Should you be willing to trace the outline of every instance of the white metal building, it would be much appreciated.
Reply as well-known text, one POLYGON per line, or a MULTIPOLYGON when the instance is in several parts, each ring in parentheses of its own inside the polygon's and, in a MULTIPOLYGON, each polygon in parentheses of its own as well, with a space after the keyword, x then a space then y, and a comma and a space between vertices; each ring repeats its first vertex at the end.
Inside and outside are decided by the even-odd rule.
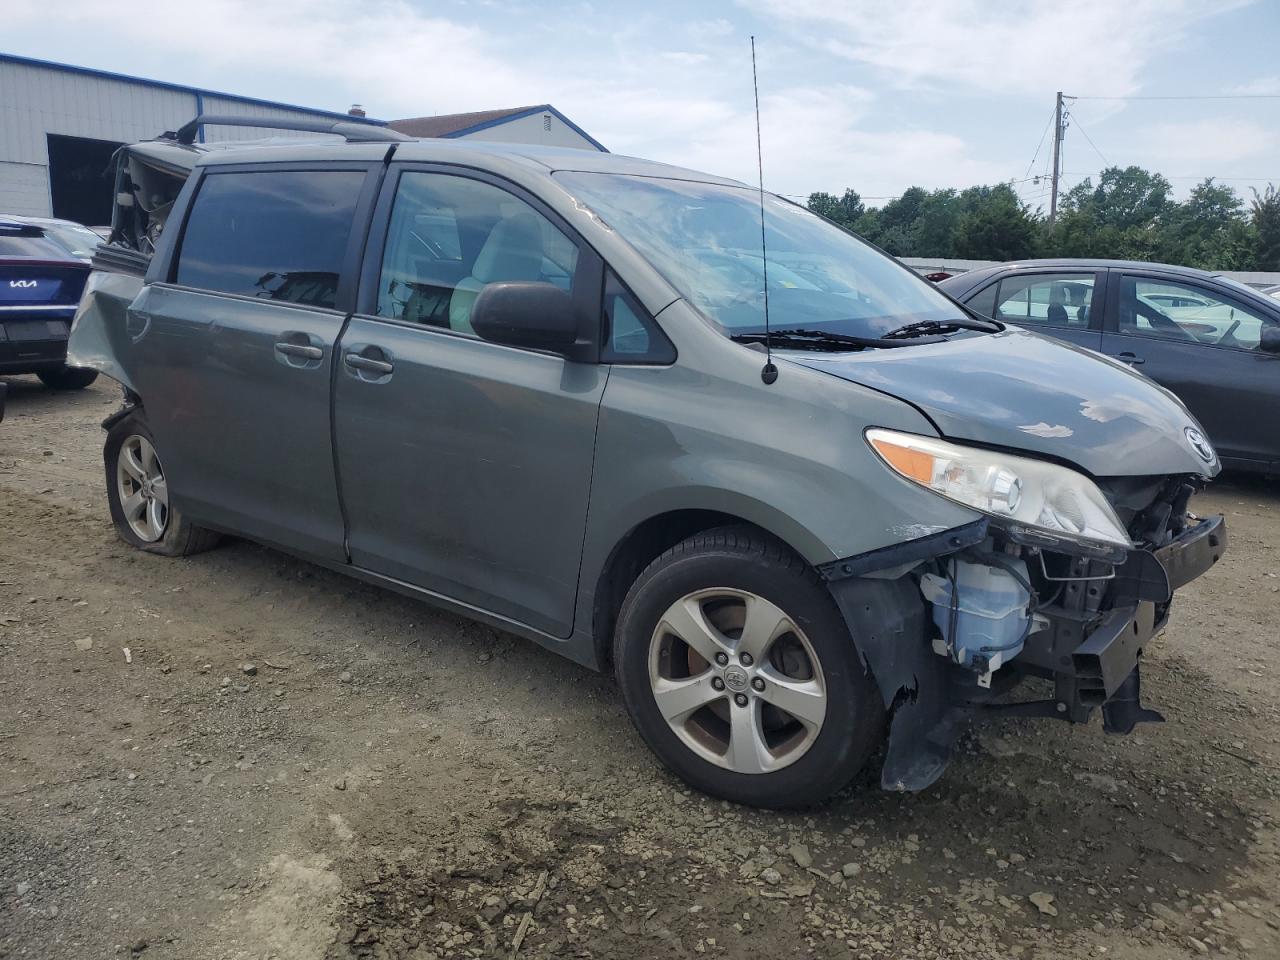
MULTIPOLYGON (((275 119, 328 119, 385 124, 363 116, 363 111, 343 113, 301 107, 69 65, 0 53, 0 215, 54 216, 96 226, 109 224, 111 205, 110 179, 106 175, 112 154, 121 144, 156 137, 202 114, 275 119)), ((463 137, 514 142, 531 142, 605 150, 601 145, 548 103, 537 106, 397 121, 391 125, 414 137, 463 137)), ((201 138, 211 141, 248 139, 284 135, 272 128, 211 127, 201 131, 201 138)))
MULTIPOLYGON (((347 114, 305 108, 0 53, 0 214, 62 217, 95 226, 108 223, 111 209, 110 180, 103 176, 114 150, 121 144, 154 137, 167 130, 174 130, 201 113, 281 119, 360 119, 347 114)), ((204 134, 210 140, 277 136, 280 132, 265 128, 210 128, 204 134)))

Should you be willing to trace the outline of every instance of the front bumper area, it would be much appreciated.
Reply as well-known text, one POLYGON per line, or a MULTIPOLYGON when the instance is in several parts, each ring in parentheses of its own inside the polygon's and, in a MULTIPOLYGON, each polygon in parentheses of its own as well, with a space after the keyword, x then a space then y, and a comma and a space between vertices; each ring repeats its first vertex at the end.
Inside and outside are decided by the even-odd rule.
POLYGON ((1037 630, 1029 634, 1019 655, 978 684, 975 673, 935 653, 931 637, 936 632, 911 574, 887 580, 858 576, 828 580, 828 585, 893 717, 881 785, 887 790, 916 791, 931 785, 945 770, 955 738, 974 713, 1056 718, 1083 724, 1101 707, 1107 732, 1129 733, 1137 723, 1164 719, 1141 705, 1139 665, 1144 648, 1166 625, 1173 592, 1207 571, 1222 557, 1228 544, 1224 518, 1220 516, 1196 522, 1158 550, 1132 549, 1121 565, 1089 557, 1055 557, 1060 563, 1048 581, 1056 586, 1051 600, 1036 599, 1037 630), (1053 698, 1012 702, 1005 695, 1029 676, 1052 682, 1053 698))

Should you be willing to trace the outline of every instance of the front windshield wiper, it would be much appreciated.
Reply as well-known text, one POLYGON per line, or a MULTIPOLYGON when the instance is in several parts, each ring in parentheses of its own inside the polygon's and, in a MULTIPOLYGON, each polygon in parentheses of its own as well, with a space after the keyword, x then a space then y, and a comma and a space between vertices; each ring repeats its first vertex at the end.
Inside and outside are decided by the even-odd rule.
POLYGON ((1002 331, 1004 326, 993 320, 983 320, 960 317, 948 320, 926 320, 908 324, 889 331, 880 336, 885 339, 915 338, 940 334, 944 332, 962 329, 993 333, 1002 331))
MULTIPOLYGON (((786 328, 778 330, 772 330, 766 335, 763 331, 730 335, 733 341, 743 343, 766 343, 766 338, 771 345, 786 348, 837 350, 904 347, 909 345, 905 337, 893 339, 866 337, 805 328, 786 328)), ((920 337, 911 338, 917 343, 923 338, 926 342, 942 342, 945 338, 922 333, 920 337)))

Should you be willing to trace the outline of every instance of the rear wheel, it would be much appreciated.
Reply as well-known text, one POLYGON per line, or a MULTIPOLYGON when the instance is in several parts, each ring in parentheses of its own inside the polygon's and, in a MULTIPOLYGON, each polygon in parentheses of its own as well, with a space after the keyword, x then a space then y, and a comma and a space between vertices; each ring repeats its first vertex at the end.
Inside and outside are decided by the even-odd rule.
POLYGON ((619 615, 614 660, 626 705, 643 738, 672 770, 696 788, 725 799, 763 807, 799 806, 820 801, 852 779, 882 738, 884 708, 837 607, 812 569, 783 545, 748 528, 724 528, 691 537, 650 564, 631 588, 619 615))
POLYGON ((218 534, 190 523, 171 502, 168 481, 153 438, 140 412, 135 411, 113 425, 108 432, 104 453, 108 498, 112 519, 120 538, 140 549, 165 556, 185 556, 211 548, 220 540, 218 534))
POLYGON ((82 389, 93 383, 98 378, 98 372, 92 369, 66 366, 57 369, 37 372, 37 376, 47 387, 57 390, 75 390, 82 389))

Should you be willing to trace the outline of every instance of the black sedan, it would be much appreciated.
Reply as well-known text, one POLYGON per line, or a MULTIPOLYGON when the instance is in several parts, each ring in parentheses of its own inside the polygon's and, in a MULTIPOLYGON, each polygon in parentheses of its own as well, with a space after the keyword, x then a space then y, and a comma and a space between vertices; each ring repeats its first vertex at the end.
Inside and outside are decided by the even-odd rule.
POLYGON ((90 269, 89 252, 74 248, 51 232, 49 225, 0 216, 0 374, 35 373, 48 386, 58 389, 81 389, 96 379, 96 371, 66 366, 66 349, 70 326, 90 269))
MULTIPOLYGON (((1270 473, 1280 472, 1280 301, 1227 277, 1193 269, 1142 262, 1062 259, 1010 262, 961 274, 938 283, 939 288, 981 315, 1034 330, 1100 352, 1135 368, 1178 395, 1205 429, 1226 467, 1270 473)), ((1052 370, 1033 374, 1053 376, 1052 370)))

